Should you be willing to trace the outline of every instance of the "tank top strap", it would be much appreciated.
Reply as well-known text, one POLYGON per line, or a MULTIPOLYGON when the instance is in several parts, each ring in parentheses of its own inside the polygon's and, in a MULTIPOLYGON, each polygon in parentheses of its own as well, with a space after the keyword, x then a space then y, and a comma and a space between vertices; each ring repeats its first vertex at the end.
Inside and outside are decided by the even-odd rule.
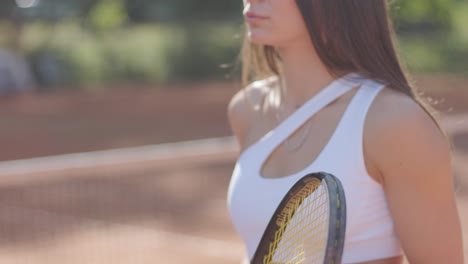
POLYGON ((356 95, 356 99, 350 106, 350 112, 353 112, 354 119, 349 121, 355 124, 353 125, 357 128, 362 132, 367 114, 375 98, 384 87, 385 87, 386 83, 375 80, 370 79, 365 81, 360 89, 356 95))
POLYGON ((323 152, 324 159, 337 159, 337 151, 347 159, 350 163, 363 165, 362 161, 363 155, 362 149, 365 120, 371 105, 378 93, 385 87, 385 83, 370 79, 367 79, 361 86, 356 93, 349 104, 334 134, 333 142, 327 152, 323 152), (351 157, 359 159, 357 163, 353 163, 350 159, 351 157))
POLYGON ((263 150, 267 155, 299 128, 303 124, 316 113, 341 96, 364 81, 365 79, 356 73, 350 73, 336 79, 308 100, 300 107, 287 117, 271 131, 267 133, 261 141, 267 141, 268 144, 264 144, 263 150))
POLYGON ((365 81, 355 96, 356 97, 350 105, 349 108, 349 117, 344 120, 343 126, 347 128, 342 130, 344 131, 339 131, 339 133, 343 133, 340 138, 344 141, 349 142, 351 137, 355 137, 351 141, 357 143, 360 150, 362 144, 365 122, 370 108, 375 99, 379 93, 388 84, 375 80, 370 79, 365 81))

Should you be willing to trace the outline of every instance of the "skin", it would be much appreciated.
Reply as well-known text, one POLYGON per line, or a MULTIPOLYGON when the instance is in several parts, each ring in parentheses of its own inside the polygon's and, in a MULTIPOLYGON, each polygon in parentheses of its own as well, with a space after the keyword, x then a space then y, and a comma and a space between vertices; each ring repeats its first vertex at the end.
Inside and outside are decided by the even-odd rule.
MULTIPOLYGON (((453 185, 453 172, 451 166, 451 151, 449 143, 426 112, 411 98, 387 87, 377 95, 370 108, 365 121, 363 146, 365 163, 369 176, 383 186, 398 236, 409 263, 444 263, 463 264, 463 247, 461 226, 455 200, 453 185)), ((240 91, 234 95, 228 106, 227 116, 234 135, 237 139, 241 152, 257 141, 266 133, 274 128, 278 122, 273 117, 280 104, 290 110, 281 112, 283 117, 295 110, 292 105, 301 104, 313 96, 335 78, 327 73, 314 51, 298 9, 293 0, 244 0, 244 12, 251 11, 269 18, 248 26, 248 37, 251 42, 273 45, 279 50, 284 62, 284 98, 279 102, 271 99, 278 88, 274 81, 268 84, 270 89, 265 89, 267 84, 252 84, 245 88, 246 93, 240 91), (246 97, 259 107, 251 108, 246 97)), ((314 137, 314 125, 319 124, 324 131, 332 132, 355 91, 351 91, 320 111, 310 121, 312 125, 310 134, 299 151, 310 154, 311 158, 320 151, 330 137, 314 137)), ((300 159, 278 148, 265 163, 262 175, 269 177, 279 177, 300 169, 313 160, 300 159), (274 176, 273 171, 282 171, 274 176), (276 162, 283 159, 283 163, 276 162)), ((374 260, 360 264, 399 264, 404 262, 402 256, 374 260)))

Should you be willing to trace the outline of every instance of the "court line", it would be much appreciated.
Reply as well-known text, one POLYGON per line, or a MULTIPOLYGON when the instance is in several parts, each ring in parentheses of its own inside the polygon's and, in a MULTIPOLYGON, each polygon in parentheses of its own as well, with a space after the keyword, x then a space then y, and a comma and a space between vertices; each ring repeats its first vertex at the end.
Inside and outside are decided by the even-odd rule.
MULTIPOLYGON (((229 137, 213 138, 180 142, 148 145, 137 147, 124 148, 57 155, 0 162, 0 177, 8 175, 23 174, 27 174, 74 169, 79 169, 94 168, 100 166, 117 165, 127 163, 163 160, 170 160, 175 158, 188 157, 195 157, 203 155, 211 155, 215 156, 229 152, 237 152, 237 146, 235 138, 231 136, 229 137)), ((459 131, 468 131, 468 114, 458 114, 460 115, 446 116, 441 119, 442 126, 449 134, 453 134, 459 131)))
MULTIPOLYGON (((201 155, 217 155, 231 151, 236 151, 237 146, 233 137, 225 137, 223 138, 216 138, 182 142, 161 144, 138 147, 86 152, 18 160, 0 162, 0 176, 16 174, 22 174, 44 172, 56 170, 63 170, 73 168, 91 168, 101 166, 135 162, 170 159, 183 156, 188 157, 195 157, 201 155)), ((139 227, 117 223, 111 224, 132 229, 145 230, 150 237, 164 237, 165 240, 178 245, 185 245, 185 248, 189 248, 208 256, 219 257, 227 259, 237 260, 239 257, 238 251, 229 249, 239 248, 238 244, 225 241, 158 230, 156 229, 139 227)), ((442 119, 442 123, 447 130, 452 133, 459 130, 468 131, 468 124, 467 115, 459 115, 442 119)), ((57 214, 48 211, 21 207, 22 210, 28 210, 32 213, 36 214, 40 213, 45 214, 57 214)), ((86 218, 81 218, 87 221, 107 222, 102 220, 93 220, 86 218)), ((67 215, 61 215, 61 217, 74 217, 67 215)))
MULTIPOLYGON (((64 219, 75 222, 86 222, 87 228, 91 228, 95 227, 95 230, 106 229, 112 232, 112 228, 116 228, 116 232, 123 233, 126 235, 122 240, 122 244, 130 240, 133 246, 136 240, 138 240, 140 245, 143 246, 158 249, 162 249, 165 247, 170 246, 179 250, 188 251, 208 257, 214 257, 226 260, 240 261, 243 253, 243 249, 241 244, 215 239, 178 233, 159 230, 155 228, 143 227, 127 224, 96 219, 80 217, 40 209, 0 204, 0 208, 4 208, 11 213, 15 212, 23 214, 27 217, 35 218, 40 217, 44 218, 49 222, 54 221, 50 219, 57 219, 57 221, 64 219), (131 234, 137 234, 137 239, 128 239, 131 234)), ((110 237, 107 233, 106 237, 110 237)))
POLYGON ((230 137, 214 138, 198 140, 159 144, 135 147, 105 150, 39 157, 0 162, 0 177, 9 175, 22 174, 28 174, 63 170, 70 169, 79 169, 94 168, 99 166, 118 165, 126 163, 165 160, 170 160, 175 158, 190 157, 195 157, 205 155, 213 155, 215 156, 229 152, 236 152, 236 145, 235 140, 232 136, 230 137))
MULTIPOLYGON (((234 137, 224 137, 180 142, 151 145, 146 146, 76 153, 0 162, 0 176, 9 176, 17 174, 29 174, 70 169, 81 169, 126 163, 161 160, 168 160, 183 157, 196 157, 202 155, 211 155, 218 156, 230 151, 236 152, 236 145, 234 137)), ((151 228, 138 227, 120 223, 110 222, 113 225, 124 229, 144 231, 147 243, 155 247, 157 241, 151 238, 162 238, 159 243, 161 246, 170 244, 177 245, 177 247, 210 257, 214 257, 234 261, 239 261, 242 254, 240 245, 232 242, 159 230, 151 228)), ((33 216, 40 214, 44 215, 66 217, 73 219, 82 219, 90 223, 108 223, 108 221, 77 217, 55 213, 45 210, 9 206, 11 211, 15 208, 24 212, 28 212, 33 216)), ((5 205, 0 205, 0 207, 5 207, 5 205)))

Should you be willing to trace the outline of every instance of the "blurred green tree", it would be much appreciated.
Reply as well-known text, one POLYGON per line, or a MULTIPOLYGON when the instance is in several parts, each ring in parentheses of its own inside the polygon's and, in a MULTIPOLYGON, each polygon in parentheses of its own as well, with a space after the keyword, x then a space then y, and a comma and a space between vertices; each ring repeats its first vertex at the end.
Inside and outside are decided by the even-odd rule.
MULTIPOLYGON (((105 15, 105 18, 93 18, 97 24, 104 23, 119 23, 115 21, 123 18, 123 14, 128 14, 129 21, 137 23, 153 21, 157 22, 180 23, 202 21, 206 22, 215 21, 225 21, 240 22, 242 6, 242 1, 196 0, 40 0, 35 7, 21 10, 33 19, 63 19, 72 16, 83 16, 87 17, 93 12, 98 12, 105 15), (115 22, 103 22, 112 20, 115 22)), ((392 7, 392 14, 396 21, 398 31, 427 31, 443 29, 450 29, 452 25, 452 15, 456 2, 462 0, 389 0, 392 7)), ((0 1, 0 18, 8 17, 12 10, 16 8, 16 0, 0 1)))
POLYGON ((452 15, 455 5, 456 0, 395 0, 391 3, 392 9, 392 13, 398 33, 412 32, 410 33, 418 32, 427 33, 432 31, 445 30, 450 30, 453 25, 453 20, 452 15))
POLYGON ((89 17, 89 21, 91 25, 94 29, 101 30, 109 30, 117 28, 125 24, 128 20, 128 16, 126 7, 122 0, 99 0, 90 10, 89 17))
MULTIPOLYGON (((55 76, 44 81, 44 85, 59 83, 83 83, 121 78, 127 80, 151 80, 162 81, 218 78, 230 70, 225 68, 221 69, 219 64, 231 64, 239 51, 241 41, 242 9, 242 1, 196 0, 35 0, 37 5, 27 8, 20 8, 16 2, 25 0, 0 0, 0 20, 9 20, 9 22, 0 21, 0 42, 7 38, 8 34, 24 44, 26 55, 31 58, 39 75, 55 76), (23 31, 17 30, 16 37, 7 30, 15 19, 19 18, 24 27, 23 31)), ((468 3, 464 0, 384 0, 389 1, 400 42, 410 65, 417 69, 428 70, 461 70, 466 69, 467 44, 466 19, 468 12, 468 3)))

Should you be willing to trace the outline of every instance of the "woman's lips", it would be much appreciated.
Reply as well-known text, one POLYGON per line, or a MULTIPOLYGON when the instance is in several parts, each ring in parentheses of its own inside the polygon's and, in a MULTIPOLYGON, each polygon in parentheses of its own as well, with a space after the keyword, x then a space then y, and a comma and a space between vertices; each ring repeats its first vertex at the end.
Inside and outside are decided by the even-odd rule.
POLYGON ((268 17, 251 12, 247 12, 245 16, 246 21, 249 23, 256 23, 264 20, 268 18, 268 17))

